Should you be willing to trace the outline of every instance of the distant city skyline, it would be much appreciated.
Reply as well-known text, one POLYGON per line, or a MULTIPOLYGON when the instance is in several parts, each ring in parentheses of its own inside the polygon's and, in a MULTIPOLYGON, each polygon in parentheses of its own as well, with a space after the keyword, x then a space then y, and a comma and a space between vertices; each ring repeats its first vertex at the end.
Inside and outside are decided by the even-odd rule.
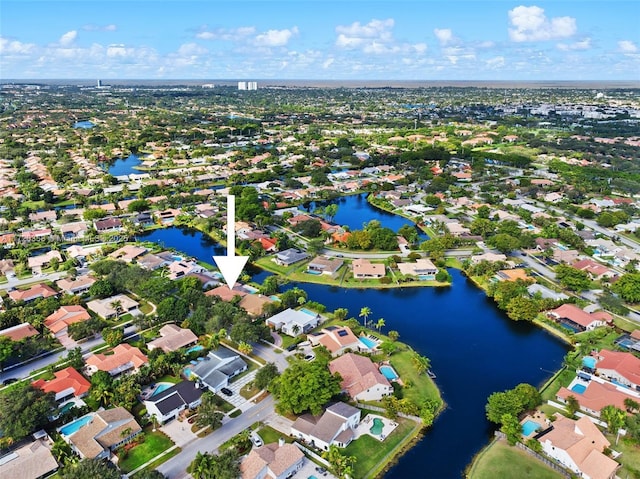
POLYGON ((206 1, 145 0, 135 1, 57 1, 3 0, 0 21, 0 79, 232 79, 255 81, 271 79, 364 80, 500 80, 505 81, 640 80, 640 1, 512 1, 364 0, 206 1))

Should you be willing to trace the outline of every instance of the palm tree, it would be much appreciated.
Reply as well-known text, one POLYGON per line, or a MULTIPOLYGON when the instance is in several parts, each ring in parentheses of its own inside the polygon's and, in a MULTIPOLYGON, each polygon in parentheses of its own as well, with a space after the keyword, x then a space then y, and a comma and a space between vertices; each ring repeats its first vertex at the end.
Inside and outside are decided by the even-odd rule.
POLYGON ((348 314, 348 310, 345 308, 337 308, 334 312, 334 319, 339 320, 344 320, 347 318, 348 314))
POLYGON ((120 300, 115 300, 110 303, 110 307, 115 310, 116 314, 116 321, 119 317, 120 312, 121 314, 122 308, 122 301, 120 300))
POLYGON ((385 321, 383 318, 379 318, 377 322, 375 327, 380 333, 381 329, 385 326, 385 321))
POLYGON ((368 318, 372 313, 371 309, 367 306, 363 307, 362 307, 360 311, 359 317, 364 318, 364 326, 366 327, 368 318))
POLYGON ((412 361, 418 373, 420 374, 426 371, 430 368, 430 359, 417 353, 413 355, 412 361))

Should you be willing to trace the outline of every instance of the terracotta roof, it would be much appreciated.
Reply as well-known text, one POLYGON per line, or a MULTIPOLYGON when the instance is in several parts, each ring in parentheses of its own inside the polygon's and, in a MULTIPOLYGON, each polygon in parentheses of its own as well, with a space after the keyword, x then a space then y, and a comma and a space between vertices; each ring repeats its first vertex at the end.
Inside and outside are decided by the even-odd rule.
POLYGON ((161 337, 149 342, 148 345, 149 350, 159 348, 166 352, 174 351, 180 348, 193 343, 197 342, 197 336, 189 329, 181 328, 174 324, 167 324, 159 330, 161 337))
POLYGON ((526 281, 532 279, 526 273, 525 269, 519 268, 508 270, 502 270, 498 271, 498 275, 505 280, 510 281, 516 281, 519 279, 526 281))
POLYGON ((240 296, 242 297, 248 294, 241 286, 237 285, 234 286, 233 290, 230 290, 226 284, 217 287, 213 289, 206 292, 204 296, 215 296, 219 297, 222 301, 230 301, 236 296, 240 296))
POLYGON ((46 298, 59 294, 54 289, 47 285, 42 283, 40 283, 33 286, 26 290, 16 290, 9 293, 10 298, 15 301, 28 301, 39 297, 46 298))
POLYGON ((101 354, 95 354, 87 358, 86 362, 87 366, 92 366, 99 370, 109 372, 131 363, 134 368, 138 368, 143 365, 148 363, 148 358, 136 347, 124 343, 116 346, 113 350, 113 354, 109 355, 101 354))
POLYGON ((311 340, 319 343, 326 347, 331 353, 335 353, 345 347, 351 347, 349 346, 357 347, 359 343, 358 339, 348 326, 342 327, 325 328, 320 333, 320 334, 313 336, 311 340))
POLYGON ((254 316, 260 316, 263 312, 264 306, 269 303, 274 302, 269 297, 259 294, 248 294, 243 297, 239 303, 239 306, 245 309, 249 315, 254 316))
POLYGON ((8 337, 13 341, 18 341, 28 337, 34 336, 40 333, 32 326, 28 323, 22 323, 6 329, 0 331, 0 336, 4 336, 8 337))
POLYGON ((368 259, 357 258, 352 263, 354 277, 355 275, 362 276, 385 276, 385 268, 384 264, 372 264, 368 259))
POLYGON ((74 389, 74 395, 77 397, 83 396, 88 392, 91 385, 90 382, 75 369, 71 367, 69 367, 54 373, 55 379, 47 381, 40 379, 32 383, 34 387, 37 387, 41 389, 45 392, 49 392, 60 393, 70 388, 74 389))
POLYGON ((377 367, 369 358, 352 353, 348 353, 338 358, 333 360, 329 364, 329 369, 332 374, 339 373, 342 378, 341 386, 343 390, 347 390, 350 397, 354 398, 360 393, 377 385, 381 385, 391 387, 389 382, 379 371, 377 367))
POLYGON ((636 385, 640 385, 640 360, 632 354, 627 352, 617 352, 603 349, 598 354, 597 369, 612 370, 616 371, 617 373, 636 385))
POLYGON ((603 316, 601 315, 591 314, 570 303, 566 303, 555 309, 549 312, 560 319, 567 319, 586 328, 594 322, 597 321, 607 321, 603 318, 608 316, 611 319, 609 315, 603 316))
POLYGON ((61 290, 66 291, 71 293, 76 290, 81 290, 91 286, 92 284, 96 282, 96 279, 91 276, 87 275, 83 275, 73 280, 65 278, 57 281, 56 284, 61 290))
POLYGON ((82 305, 69 305, 60 307, 60 308, 45 319, 44 324, 51 332, 55 334, 69 326, 71 324, 83 321, 90 319, 90 315, 82 305))

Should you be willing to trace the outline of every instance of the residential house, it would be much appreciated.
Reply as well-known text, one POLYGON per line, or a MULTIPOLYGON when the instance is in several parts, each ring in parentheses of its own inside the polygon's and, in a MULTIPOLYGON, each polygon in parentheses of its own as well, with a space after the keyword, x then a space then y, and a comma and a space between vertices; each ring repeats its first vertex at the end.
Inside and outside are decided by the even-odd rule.
POLYGON ((277 242, 277 241, 271 238, 265 237, 261 238, 256 239, 254 243, 260 245, 261 248, 265 251, 269 253, 274 253, 278 251, 277 242))
POLYGON ((532 297, 538 294, 541 298, 546 299, 550 299, 558 301, 570 298, 565 294, 561 292, 557 292, 543 285, 537 284, 532 284, 527 287, 527 291, 532 297))
POLYGON ((21 234, 22 239, 26 241, 31 241, 49 237, 52 231, 48 228, 43 228, 43 229, 24 231, 21 234))
POLYGON ((335 278, 338 274, 338 270, 340 269, 344 262, 343 260, 336 258, 331 258, 323 256, 317 256, 307 264, 307 273, 314 274, 318 274, 330 276, 331 278, 335 278))
POLYGON ((297 337, 298 335, 307 333, 319 325, 320 315, 316 314, 310 314, 303 311, 294 310, 289 308, 267 319, 266 324, 273 329, 293 337, 297 337))
POLYGON ((600 376, 609 380, 628 387, 636 391, 640 391, 640 359, 628 352, 619 352, 602 349, 596 354, 597 362, 597 370, 600 376))
POLYGON ((297 418, 291 427, 291 431, 290 435, 302 440, 314 447, 324 451, 328 450, 330 445, 335 445, 338 447, 343 448, 350 444, 354 437, 354 431, 360 422, 361 414, 360 410, 345 403, 339 402, 327 408, 325 412, 320 416, 314 416, 310 414, 305 414, 297 418))
POLYGON ((487 261, 492 263, 495 262, 506 262, 507 258, 505 254, 498 253, 487 252, 479 255, 470 256, 472 257, 470 259, 472 264, 477 264, 483 261, 487 261))
POLYGON ((457 222, 453 223, 450 223, 446 224, 446 227, 452 235, 457 237, 465 235, 467 235, 470 233, 470 229, 457 222))
POLYGON ((563 250, 559 248, 553 249, 553 254, 552 258, 555 262, 559 263, 568 264, 572 264, 578 261, 580 257, 580 253, 576 250, 572 249, 567 250, 563 250))
POLYGON ((583 417, 577 420, 570 419, 556 413, 556 419, 553 423, 553 427, 538 439, 543 449, 544 453, 583 478, 588 479, 614 479, 620 465, 602 452, 610 446, 609 442, 588 417, 583 417))
POLYGON ((132 346, 127 343, 122 343, 113 348, 112 354, 108 355, 100 353, 89 356, 86 361, 86 371, 89 376, 99 370, 108 372, 111 376, 115 376, 129 372, 137 372, 143 366, 148 364, 148 359, 146 355, 141 352, 139 348, 132 346))
POLYGON ((46 298, 58 295, 59 293, 45 283, 39 283, 32 286, 26 290, 16 290, 9 292, 9 297, 14 301, 20 301, 29 302, 39 298, 46 298))
POLYGON ((17 325, 7 328, 0 330, 0 336, 4 336, 8 338, 13 341, 19 341, 26 338, 38 335, 39 334, 38 330, 34 328, 31 324, 27 323, 22 323, 17 325))
POLYGON ((68 325, 89 320, 91 317, 85 308, 80 305, 68 305, 66 306, 62 306, 56 311, 45 318, 44 322, 44 326, 48 328, 54 336, 58 337, 68 333, 68 325))
POLYGON ((30 213, 28 217, 31 222, 36 223, 48 223, 55 222, 57 218, 57 214, 55 210, 46 210, 48 211, 43 211, 30 213))
MULTIPOLYGON (((130 441, 143 430, 136 420, 123 406, 111 409, 89 413, 91 419, 83 425, 74 433, 69 436, 61 435, 71 446, 73 450, 83 459, 109 459, 112 452, 122 445, 130 441)), ((64 430, 64 426, 58 430, 64 430)))
POLYGON ((544 251, 547 249, 551 249, 557 247, 558 243, 558 239, 552 238, 537 238, 535 239, 536 249, 540 251, 544 251))
POLYGON ((617 273, 605 266, 590 259, 585 259, 576 262, 571 265, 575 269, 587 272, 592 279, 596 280, 600 280, 604 278, 613 278, 617 276, 617 273))
POLYGON ((273 302, 273 300, 267 296, 260 294, 247 294, 240 300, 239 305, 241 307, 252 317, 258 317, 262 316, 265 305, 273 302))
POLYGON ((517 268, 509 270, 499 270, 495 276, 499 281, 515 281, 520 280, 525 281, 529 281, 533 279, 527 275, 526 270, 522 268, 517 268))
POLYGON ((380 401, 383 397, 392 395, 394 390, 391 384, 379 370, 377 365, 371 361, 368 357, 362 356, 352 353, 347 353, 331 361, 328 365, 329 369, 332 374, 339 373, 342 378, 341 385, 342 391, 347 393, 352 400, 361 401, 380 401))
POLYGON ((156 212, 155 215, 159 222, 163 225, 167 225, 172 224, 175 220, 182 212, 178 209, 167 209, 167 210, 156 212))
POLYGON ((612 322, 612 317, 609 313, 602 311, 593 313, 589 313, 570 303, 566 303, 546 314, 551 317, 561 324, 566 325, 579 332, 586 331, 591 331, 597 327, 604 326, 612 322))
POLYGON ((137 258, 136 261, 137 265, 145 269, 152 271, 168 265, 173 261, 173 258, 169 259, 157 254, 149 253, 144 255, 137 258))
POLYGON ((405 275, 416 276, 424 280, 435 280, 438 270, 431 260, 427 258, 418 258, 415 263, 398 263, 397 266, 400 272, 405 275))
POLYGON ((70 240, 81 239, 84 237, 88 230, 88 225, 84 222, 76 222, 64 224, 60 226, 60 231, 64 239, 68 241, 70 240))
POLYGON ((15 245, 15 234, 13 233, 6 233, 0 235, 0 246, 4 247, 6 249, 13 248, 15 245))
POLYGON ((353 260, 352 265, 353 274, 354 278, 359 279, 377 279, 381 278, 385 276, 385 265, 378 263, 375 264, 366 259, 362 258, 357 259, 353 260))
POLYGON ((61 403, 72 397, 81 398, 88 394, 91 384, 88 380, 72 367, 68 367, 54 373, 54 379, 50 380, 38 379, 31 384, 35 387, 41 389, 46 393, 52 392, 55 393, 55 401, 61 403))
POLYGON ((123 227, 122 221, 118 218, 110 217, 112 218, 106 218, 94 221, 94 227, 98 233, 102 233, 117 232, 122 231, 123 227))
POLYGON ((0 260, 0 276, 4 276, 7 278, 11 278, 15 277, 15 267, 14 262, 10 259, 2 259, 4 260, 0 260))
POLYGON ((84 261, 90 257, 100 256, 102 253, 102 247, 98 245, 96 246, 88 246, 72 245, 65 251, 67 256, 71 258, 76 259, 79 261, 84 261))
POLYGON ((84 275, 74 279, 70 279, 64 278, 56 282, 56 286, 62 291, 68 294, 76 295, 80 295, 88 291, 90 288, 97 280, 93 277, 88 275, 84 275))
POLYGON ((303 467, 305 461, 305 457, 301 450, 295 445, 286 443, 282 439, 277 443, 271 443, 252 449, 247 456, 243 458, 240 464, 240 471, 241 479, 285 479, 290 478, 303 467))
POLYGON ((275 263, 281 266, 289 266, 303 260, 307 259, 310 256, 305 252, 301 251, 295 248, 289 248, 289 249, 279 252, 275 254, 274 259, 275 263))
POLYGON ((248 367, 246 362, 236 353, 224 347, 220 346, 218 349, 210 351, 204 359, 189 367, 191 375, 199 379, 207 388, 213 392, 218 392, 222 388, 227 386, 230 379, 245 371, 248 367))
POLYGON ((189 329, 180 327, 175 324, 165 324, 159 331, 160 337, 152 341, 147 344, 149 351, 159 348, 166 352, 170 352, 175 351, 181 348, 195 344, 199 338, 189 329))
POLYGON ((49 442, 42 439, 38 439, 33 442, 29 442, 18 448, 13 450, 0 458, 0 476, 4 479, 37 479, 50 476, 59 467, 51 451, 49 442))
POLYGON ((144 400, 144 404, 147 411, 150 416, 154 416, 161 425, 172 419, 177 417, 184 409, 194 409, 201 404, 201 398, 203 391, 199 383, 190 381, 182 381, 144 400))
POLYGON ((244 297, 249 294, 247 290, 245 290, 243 286, 238 284, 234 285, 233 289, 229 289, 229 287, 225 284, 205 292, 205 296, 215 296, 219 298, 223 301, 230 301, 236 296, 244 297))
POLYGON ((358 338, 348 326, 329 326, 316 333, 310 333, 307 338, 313 346, 322 345, 328 349, 334 357, 338 356, 344 352, 349 350, 354 351, 358 351, 362 345, 358 338))
POLYGON ((88 309, 104 319, 110 319, 119 315, 120 314, 129 313, 135 316, 137 316, 141 314, 138 309, 139 303, 123 294, 119 294, 108 298, 91 300, 87 304, 88 309))
POLYGON ((109 258, 126 262, 127 263, 131 263, 137 258, 143 255, 147 252, 147 248, 142 247, 134 245, 126 245, 109 254, 109 258))
POLYGON ((632 396, 622 391, 626 388, 619 388, 612 384, 592 377, 586 385, 586 389, 583 392, 579 393, 562 386, 556 394, 557 400, 562 403, 566 403, 569 396, 573 396, 578 401, 581 411, 599 418, 601 411, 605 406, 612 405, 624 411, 626 409, 625 402, 626 399, 638 400, 637 396, 632 396))
POLYGON ((141 212, 133 217, 132 220, 133 224, 140 227, 145 227, 150 226, 154 224, 154 219, 150 212, 141 212))
POLYGON ((28 258, 28 268, 32 270, 34 274, 40 274, 42 270, 48 267, 53 260, 57 260, 59 264, 62 261, 62 257, 59 251, 51 250, 46 253, 28 258))
POLYGON ((205 268, 194 261, 181 260, 172 262, 168 267, 169 273, 169 278, 173 280, 179 279, 185 277, 190 274, 198 273, 202 273, 206 271, 205 268))

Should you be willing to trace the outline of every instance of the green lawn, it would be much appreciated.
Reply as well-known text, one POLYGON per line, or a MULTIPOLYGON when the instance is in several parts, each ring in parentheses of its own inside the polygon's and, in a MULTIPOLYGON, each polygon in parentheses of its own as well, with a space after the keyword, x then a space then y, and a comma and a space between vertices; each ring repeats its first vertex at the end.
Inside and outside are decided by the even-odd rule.
POLYGON ((441 400, 440 393, 437 387, 431 378, 425 373, 419 374, 413 364, 412 359, 414 352, 409 349, 394 353, 390 358, 390 363, 399 375, 405 385, 402 389, 402 397, 412 400, 413 403, 420 404, 425 399, 429 398, 441 400))
POLYGON ((640 446, 632 444, 631 442, 622 438, 619 440, 618 444, 615 444, 616 440, 615 435, 607 434, 606 437, 611 443, 611 449, 623 453, 615 460, 623 466, 617 473, 617 476, 623 478, 629 478, 640 479, 640 446))
POLYGON ((287 443, 293 442, 291 438, 285 435, 269 426, 266 426, 258 430, 258 434, 263 440, 264 444, 277 443, 280 438, 284 438, 287 443))
POLYGON ((561 387, 567 387, 574 378, 576 374, 574 370, 567 369, 563 369, 558 375, 554 377, 552 382, 547 385, 547 387, 541 392, 543 401, 545 402, 550 399, 555 400, 556 394, 561 387))
POLYGON ((506 442, 500 441, 496 441, 487 448, 482 451, 479 456, 475 459, 470 471, 466 477, 469 479, 499 479, 503 478, 534 479, 551 479, 564 478, 561 474, 555 471, 536 459, 528 455, 523 451, 510 446, 506 442))
POLYGON ((392 456, 389 456, 398 445, 410 436, 413 431, 420 426, 410 420, 399 418, 397 421, 399 426, 382 442, 374 438, 367 434, 354 441, 344 450, 344 454, 350 456, 355 456, 357 459, 354 469, 354 478, 374 477, 383 467, 385 462, 390 460, 392 456))
POLYGON ((173 446, 173 442, 163 433, 156 430, 154 433, 150 428, 145 431, 145 438, 144 442, 132 448, 128 453, 127 457, 119 462, 119 467, 125 472, 130 472, 158 455, 167 449, 173 446))

